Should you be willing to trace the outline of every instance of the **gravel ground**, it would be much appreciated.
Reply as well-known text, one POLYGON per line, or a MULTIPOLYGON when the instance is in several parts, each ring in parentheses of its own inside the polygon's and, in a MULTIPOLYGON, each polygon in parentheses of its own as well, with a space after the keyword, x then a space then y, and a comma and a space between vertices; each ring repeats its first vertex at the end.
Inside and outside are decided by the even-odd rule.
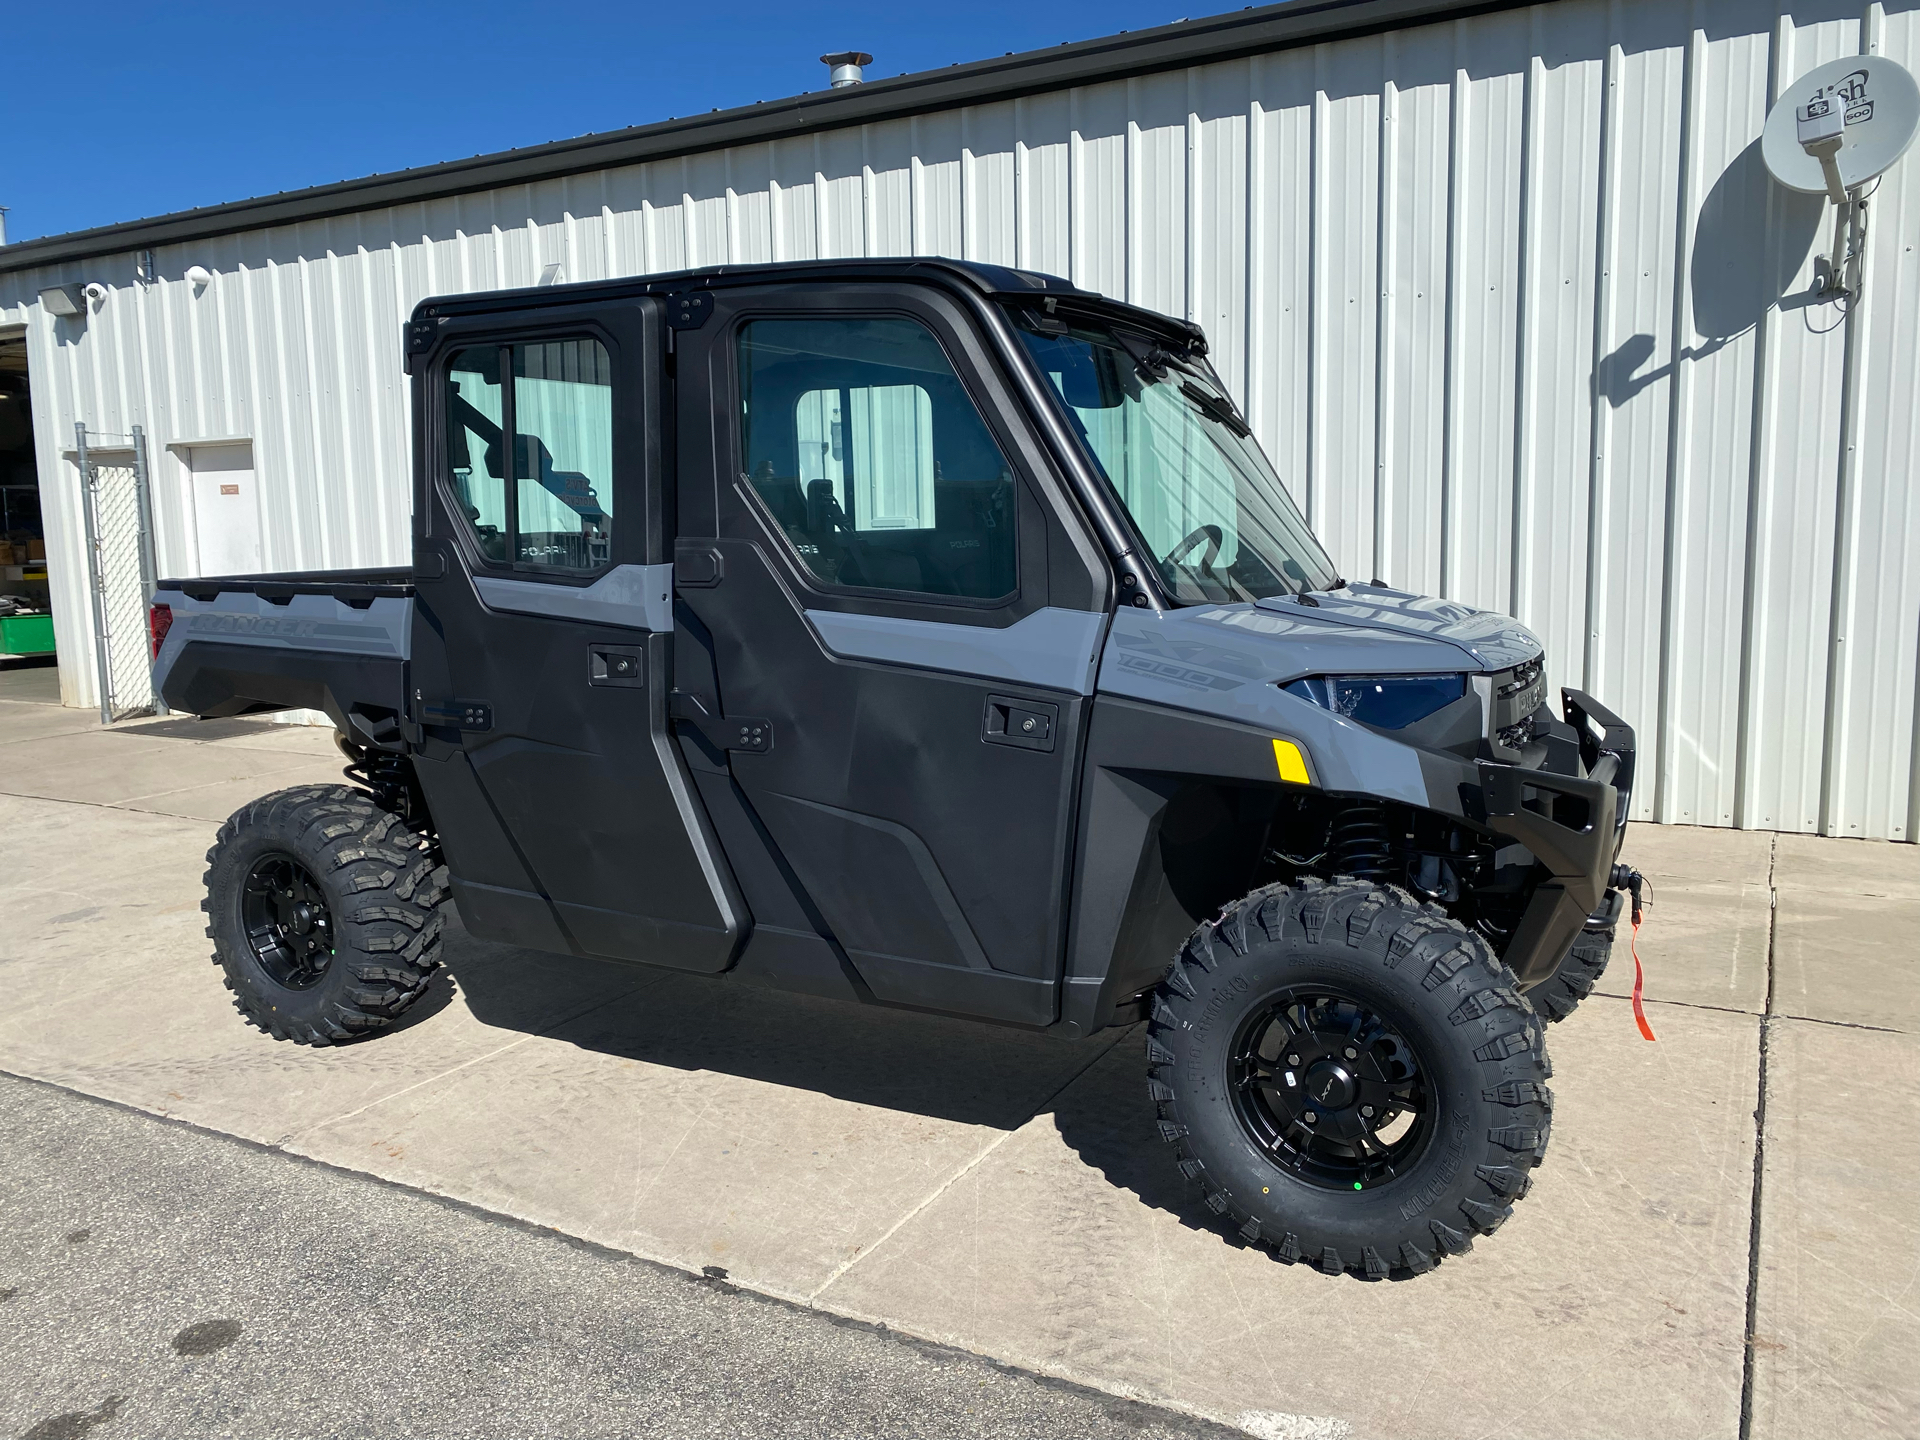
POLYGON ((0 1075, 0 1435, 39 1440, 149 1436, 632 1436, 703 1437, 1226 1436, 1236 1432, 765 1299, 434 1198, 42 1085, 0 1075))

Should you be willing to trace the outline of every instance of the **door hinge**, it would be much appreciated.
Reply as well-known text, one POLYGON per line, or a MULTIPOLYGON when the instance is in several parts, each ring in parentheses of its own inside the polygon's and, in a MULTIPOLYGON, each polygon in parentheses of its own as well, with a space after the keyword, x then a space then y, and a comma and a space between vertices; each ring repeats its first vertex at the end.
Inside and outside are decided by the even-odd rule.
POLYGON ((701 697, 691 692, 675 690, 668 694, 668 712, 670 719, 694 728, 711 745, 719 749, 752 753, 768 753, 773 747, 772 723, 765 718, 715 715, 701 697))
POLYGON ((694 291, 666 297, 667 308, 666 313, 667 325, 674 330, 688 330, 700 328, 711 315, 713 308, 713 295, 706 291, 694 291))
POLYGON ((464 731, 484 732, 492 730, 493 718, 490 704, 482 701, 468 700, 453 700, 426 702, 416 693, 417 721, 424 726, 456 729, 464 731))

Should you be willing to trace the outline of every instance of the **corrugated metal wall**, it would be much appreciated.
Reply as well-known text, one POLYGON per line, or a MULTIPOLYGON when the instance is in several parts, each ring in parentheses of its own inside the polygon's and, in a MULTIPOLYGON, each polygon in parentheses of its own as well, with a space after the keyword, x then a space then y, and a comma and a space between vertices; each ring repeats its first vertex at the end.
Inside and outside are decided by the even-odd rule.
POLYGON ((1756 140, 1778 83, 1843 54, 1875 50, 1920 70, 1920 18, 1910 6, 1679 0, 1567 0, 1485 17, 161 250, 155 283, 138 283, 133 258, 0 279, 0 320, 28 321, 48 512, 65 527, 58 587, 67 697, 89 700, 72 463, 54 448, 74 423, 153 436, 162 572, 196 567, 185 475, 165 446, 215 436, 253 437, 272 569, 406 561, 408 403, 397 346, 402 318, 423 295, 529 284, 554 260, 569 280, 811 256, 947 254, 1035 268, 1201 323, 1279 468, 1345 570, 1514 612, 1545 636, 1555 679, 1582 684, 1638 723, 1646 750, 1637 817, 1911 840, 1915 834, 1920 495, 1911 465, 1920 441, 1920 161, 1897 166, 1873 196, 1865 298, 1853 318, 1811 301, 1824 204, 1770 186, 1756 140), (43 318, 31 292, 55 280, 104 280, 114 293, 85 323, 43 318), (179 277, 195 263, 216 273, 200 294, 179 277))

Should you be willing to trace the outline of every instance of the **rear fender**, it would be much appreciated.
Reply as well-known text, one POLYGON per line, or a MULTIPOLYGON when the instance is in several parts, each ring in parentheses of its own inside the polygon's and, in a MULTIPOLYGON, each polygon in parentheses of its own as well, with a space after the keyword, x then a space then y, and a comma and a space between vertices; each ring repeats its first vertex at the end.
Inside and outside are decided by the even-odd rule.
POLYGON ((244 591, 223 590, 204 600, 170 586, 157 592, 155 602, 173 610, 173 620, 153 667, 153 688, 172 709, 209 718, 305 708, 325 711, 337 727, 365 747, 401 749, 400 720, 406 711, 412 599, 387 597, 345 600, 326 594, 291 594, 279 599, 244 591))

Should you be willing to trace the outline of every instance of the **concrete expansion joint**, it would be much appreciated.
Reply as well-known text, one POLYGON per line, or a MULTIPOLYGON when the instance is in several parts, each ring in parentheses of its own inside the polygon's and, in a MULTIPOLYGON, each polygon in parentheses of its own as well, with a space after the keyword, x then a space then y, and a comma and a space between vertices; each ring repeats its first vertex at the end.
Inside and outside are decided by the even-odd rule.
POLYGON ((805 1304, 814 1305, 822 1294, 842 1278, 862 1260, 885 1246, 892 1236, 935 1203, 956 1184, 972 1172, 998 1148, 1038 1115, 1045 1114, 1064 1092, 1127 1036, 1134 1033, 1133 1026, 1115 1030, 1113 1037, 1042 1100, 1020 1124, 1004 1131, 965 1162, 918 1203, 904 1213, 876 1239, 840 1263, 821 1284, 806 1296, 805 1304))
MULTIPOLYGON (((1906 1034, 1910 1032, 1899 1027, 1872 1025, 1864 1022, 1839 1020, 1826 1017, 1780 1012, 1762 1014, 1737 1006, 1717 1005, 1700 1002, 1646 996, 1642 1002, 1649 1007, 1659 1006, 1756 1017, 1764 1023, 1783 1021, 1888 1034, 1906 1034)), ((1628 1000, 1630 996, 1618 992, 1596 989, 1593 994, 1609 999, 1628 1000)))
POLYGON ((1754 1113, 1755 1139, 1749 1234, 1749 1246, 1739 1424, 1739 1440, 1752 1440, 1761 1250, 1770 1028, 1775 1017, 1776 949, 1778 905, 1777 871, 1779 842, 1776 835, 1769 843, 1768 883, 1769 899, 1765 1000, 1758 1027, 1757 1097, 1754 1113))

